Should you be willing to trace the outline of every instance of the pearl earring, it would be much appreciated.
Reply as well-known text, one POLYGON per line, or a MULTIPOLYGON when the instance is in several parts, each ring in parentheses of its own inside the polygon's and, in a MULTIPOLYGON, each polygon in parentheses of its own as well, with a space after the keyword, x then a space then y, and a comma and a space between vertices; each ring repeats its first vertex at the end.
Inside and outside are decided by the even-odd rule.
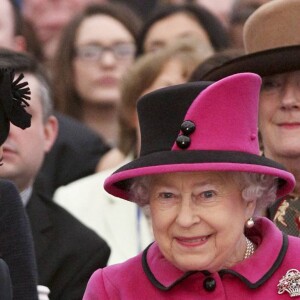
POLYGON ((248 228, 252 228, 254 225, 254 221, 252 217, 250 218, 246 221, 246 225, 244 225, 248 228))

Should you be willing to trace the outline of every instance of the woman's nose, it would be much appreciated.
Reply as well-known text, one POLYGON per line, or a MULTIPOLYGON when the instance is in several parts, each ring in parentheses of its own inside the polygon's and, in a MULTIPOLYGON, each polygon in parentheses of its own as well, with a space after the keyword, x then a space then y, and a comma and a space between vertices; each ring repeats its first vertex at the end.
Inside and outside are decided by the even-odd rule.
POLYGON ((287 81, 285 85, 281 100, 281 108, 285 110, 294 109, 299 109, 300 107, 300 88, 298 84, 296 82, 292 81, 287 81))
POLYGON ((100 62, 101 62, 101 65, 107 67, 114 66, 116 62, 116 59, 114 53, 112 51, 106 50, 102 55, 100 62))
POLYGON ((181 203, 181 204, 178 209, 177 219, 176 220, 179 226, 187 228, 201 221, 198 211, 195 206, 192 199, 192 196, 186 196, 181 203))

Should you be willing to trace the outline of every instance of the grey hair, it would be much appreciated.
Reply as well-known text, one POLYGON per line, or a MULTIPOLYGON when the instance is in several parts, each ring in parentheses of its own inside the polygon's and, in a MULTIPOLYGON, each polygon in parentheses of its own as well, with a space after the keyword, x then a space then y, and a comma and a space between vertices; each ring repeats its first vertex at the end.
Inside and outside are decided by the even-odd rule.
MULTIPOLYGON (((232 180, 237 183, 240 189, 242 197, 246 202, 256 201, 256 205, 254 215, 259 215, 263 210, 269 206, 275 201, 278 183, 278 179, 275 177, 270 175, 246 172, 225 172, 227 180, 232 180)), ((133 181, 130 188, 130 199, 136 203, 141 206, 149 205, 150 188, 152 179, 155 175, 136 177, 133 181)))
POLYGON ((37 77, 35 78, 38 80, 39 84, 40 99, 42 108, 42 114, 43 122, 46 123, 48 119, 53 113, 53 105, 51 88, 49 84, 42 75, 41 77, 40 74, 37 73, 32 75, 37 77))

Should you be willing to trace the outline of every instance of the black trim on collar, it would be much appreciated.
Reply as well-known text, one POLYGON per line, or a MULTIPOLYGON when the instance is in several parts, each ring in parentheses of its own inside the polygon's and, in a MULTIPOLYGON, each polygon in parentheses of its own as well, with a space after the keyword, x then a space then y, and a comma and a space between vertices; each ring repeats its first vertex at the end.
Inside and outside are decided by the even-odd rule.
MULTIPOLYGON (((227 274, 235 276, 243 282, 250 288, 253 289, 257 288, 267 281, 274 273, 278 269, 282 262, 284 258, 287 251, 288 245, 288 239, 287 235, 283 233, 283 242, 278 256, 275 262, 271 268, 261 279, 254 283, 251 283, 248 279, 236 272, 230 269, 222 270, 218 272, 221 278, 227 274)), ((142 266, 145 273, 148 278, 153 285, 157 288, 162 291, 168 291, 178 284, 183 281, 190 276, 196 273, 201 273, 206 276, 212 275, 208 270, 200 271, 191 271, 184 273, 184 275, 179 278, 170 285, 166 286, 162 285, 155 277, 149 267, 147 260, 147 254, 149 249, 153 243, 152 243, 143 251, 142 258, 142 266)))
MULTIPOLYGON (((155 277, 151 271, 147 262, 147 254, 149 249, 153 243, 151 243, 143 252, 142 259, 142 263, 143 269, 146 275, 152 284, 157 288, 162 291, 168 291, 170 290, 179 283, 181 282, 190 276, 194 274, 200 272, 198 271, 191 271, 187 272, 182 276, 170 285, 169 286, 165 286, 160 283, 155 277)), ((207 271, 205 271, 201 272, 205 274, 205 275, 209 275, 210 273, 207 271)))
POLYGON ((230 274, 235 276, 245 283, 249 288, 253 289, 257 288, 267 281, 274 273, 279 267, 281 264, 284 258, 287 251, 288 245, 288 239, 287 235, 283 233, 283 241, 281 249, 277 258, 273 265, 267 273, 260 279, 256 282, 255 283, 251 283, 248 279, 236 272, 230 269, 222 270, 219 273, 222 278, 225 274, 230 274))

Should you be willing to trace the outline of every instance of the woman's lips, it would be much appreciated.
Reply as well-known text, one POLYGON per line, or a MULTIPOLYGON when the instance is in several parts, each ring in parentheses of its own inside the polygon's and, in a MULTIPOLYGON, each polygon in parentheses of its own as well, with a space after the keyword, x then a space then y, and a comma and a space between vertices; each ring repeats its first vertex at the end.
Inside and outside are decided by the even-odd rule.
POLYGON ((102 85, 112 86, 117 84, 118 82, 117 78, 108 76, 106 77, 104 77, 100 78, 99 83, 102 85))
POLYGON ((16 155, 17 152, 15 148, 13 147, 7 146, 4 144, 3 150, 3 154, 4 160, 6 157, 6 160, 9 156, 16 155))
POLYGON ((298 122, 290 122, 288 123, 281 123, 278 125, 282 128, 287 129, 295 129, 300 128, 300 123, 298 122))
POLYGON ((206 243, 210 235, 205 235, 207 236, 188 237, 177 237, 175 238, 178 244, 185 247, 195 247, 200 246, 206 243))

